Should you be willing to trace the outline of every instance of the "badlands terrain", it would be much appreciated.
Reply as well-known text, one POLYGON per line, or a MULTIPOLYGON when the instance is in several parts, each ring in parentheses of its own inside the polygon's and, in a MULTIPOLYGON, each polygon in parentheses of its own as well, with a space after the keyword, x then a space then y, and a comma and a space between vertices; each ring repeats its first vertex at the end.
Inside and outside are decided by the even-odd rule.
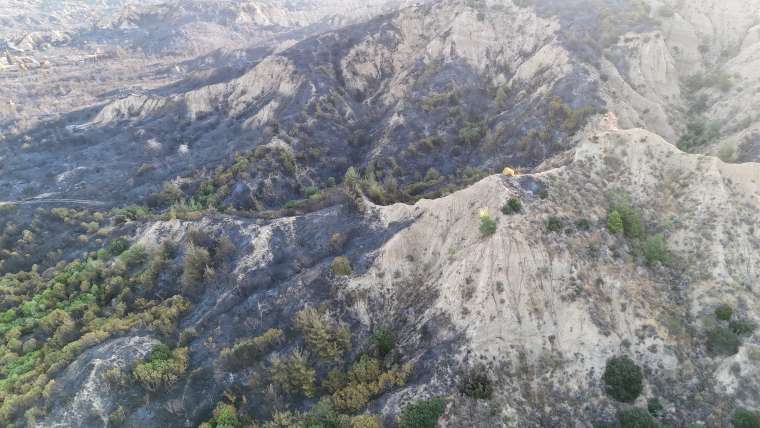
POLYGON ((0 362, 0 425, 11 427, 706 427, 760 427, 760 94, 760 0, 387 0, 97 0, 26 1, 0 0, 0 362))

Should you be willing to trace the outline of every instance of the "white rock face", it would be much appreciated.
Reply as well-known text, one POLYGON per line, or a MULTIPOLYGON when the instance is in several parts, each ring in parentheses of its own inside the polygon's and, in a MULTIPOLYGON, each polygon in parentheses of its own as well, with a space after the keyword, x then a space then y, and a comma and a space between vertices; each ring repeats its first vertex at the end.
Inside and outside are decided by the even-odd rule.
MULTIPOLYGON (((748 250, 760 242, 750 217, 760 209, 760 164, 733 165, 699 155, 685 155, 653 133, 639 129, 594 133, 578 147, 570 164, 522 179, 492 176, 467 189, 441 199, 421 201, 414 206, 376 207, 383 224, 413 220, 413 224, 395 236, 377 252, 376 261, 368 273, 351 281, 351 291, 383 300, 389 313, 407 306, 412 286, 435 295, 431 304, 414 318, 419 328, 429 320, 446 319, 467 336, 458 358, 519 364, 517 351, 524 352, 534 364, 546 358, 558 358, 562 368, 552 374, 552 384, 571 389, 593 389, 603 371, 606 360, 624 348, 661 379, 678 378, 685 364, 701 365, 732 394, 742 390, 741 399, 749 409, 760 405, 749 391, 756 391, 751 380, 760 375, 760 368, 749 356, 759 343, 757 335, 746 340, 746 348, 734 357, 700 360, 701 356, 682 356, 679 343, 682 332, 671 325, 674 307, 668 305, 672 285, 654 273, 613 255, 613 248, 623 242, 606 232, 606 194, 615 189, 631 190, 635 204, 643 209, 647 220, 662 225, 669 235, 668 246, 704 274, 704 278, 690 283, 685 291, 686 310, 700 322, 712 318, 712 310, 723 301, 742 309, 742 315, 760 323, 757 286, 745 287, 760 280, 760 256, 748 250), (582 216, 602 226, 569 235, 547 233, 544 223, 548 215, 556 215, 569 223, 582 216), (553 190, 547 202, 526 191, 521 181, 530 179, 543 180, 553 190), (479 214, 484 208, 498 222, 497 233, 483 238, 478 230, 479 214), (504 217, 499 210, 508 197, 521 197, 525 212, 504 217), (591 258, 585 255, 588 246, 600 245, 601 254, 591 258), (742 371, 728 369, 738 363, 742 371), (708 227, 712 232, 709 237, 702 234, 708 227), (736 266, 749 267, 743 273, 736 266)), ((355 309, 361 314, 367 305, 359 301, 355 309)), ((504 397, 511 404, 516 397, 504 397)))
MULTIPOLYGON (((721 124, 721 137, 712 144, 695 150, 717 155, 721 147, 731 146, 741 148, 743 144, 752 143, 753 149, 747 148, 746 159, 757 159, 756 144, 759 118, 754 112, 759 107, 756 92, 759 88, 758 61, 760 57, 760 36, 757 17, 760 13, 760 0, 706 0, 688 2, 658 1, 650 2, 657 18, 661 20, 660 34, 668 52, 663 52, 674 65, 681 82, 697 73, 716 73, 731 77, 733 87, 725 93, 715 88, 706 90, 709 102, 707 118, 721 124), (665 6, 673 11, 672 15, 659 13, 665 6)), ((672 97, 657 103, 666 110, 683 108, 683 102, 673 102, 679 98, 672 97)), ((679 79, 670 78, 670 90, 658 85, 649 85, 650 88, 666 89, 663 93, 676 95, 679 79)), ((655 61, 663 55, 652 51, 650 61, 655 61)), ((661 134, 671 140, 669 132, 661 134)), ((671 124, 675 114, 671 113, 671 124)), ((653 128, 659 132, 662 128, 653 128)))

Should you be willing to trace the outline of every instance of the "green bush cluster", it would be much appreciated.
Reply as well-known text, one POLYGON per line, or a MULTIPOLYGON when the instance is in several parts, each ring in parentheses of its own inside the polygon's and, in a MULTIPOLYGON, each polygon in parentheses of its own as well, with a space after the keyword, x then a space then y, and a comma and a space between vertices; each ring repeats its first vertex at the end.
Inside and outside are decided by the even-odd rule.
POLYGON ((737 409, 732 417, 732 422, 733 428, 760 428, 760 414, 755 411, 751 411, 746 409, 737 409))
POLYGON ((189 290, 193 289, 202 283, 207 277, 207 273, 211 266, 211 257, 207 249, 191 244, 186 247, 183 263, 183 271, 181 279, 182 284, 189 290))
POLYGON ((575 224, 576 228, 581 231, 587 231, 591 229, 591 223, 588 219, 584 218, 577 220, 575 224))
POLYGON ((328 398, 321 398, 309 411, 302 415, 291 413, 293 412, 276 412, 272 420, 263 425, 266 428, 275 427, 292 428, 290 427, 319 428, 381 428, 381 424, 380 420, 377 416, 369 415, 361 415, 351 416, 339 413, 334 407, 328 398))
POLYGON ((185 293, 192 295, 198 294, 201 290, 200 286, 212 277, 215 269, 224 263, 225 259, 234 252, 234 246, 228 238, 223 236, 218 238, 213 237, 206 232, 196 229, 192 229, 187 231, 187 241, 183 261, 183 268, 181 280, 185 293))
MULTIPOLYGON (((185 217, 210 209, 226 210, 230 207, 224 203, 231 193, 236 181, 249 179, 254 163, 259 170, 265 170, 290 176, 294 176, 298 168, 297 160, 305 159, 309 156, 319 156, 318 149, 306 150, 301 154, 295 156, 286 148, 260 145, 254 149, 244 153, 237 153, 231 165, 219 165, 210 175, 197 178, 197 186, 188 192, 189 196, 173 183, 165 183, 162 190, 149 196, 146 200, 147 204, 154 208, 170 208, 173 215, 185 217)), ((261 203, 253 196, 244 203, 243 209, 260 209, 261 203)), ((310 190, 310 186, 303 186, 303 193, 308 200, 320 197, 320 192, 315 193, 310 190)), ((278 126, 271 126, 271 130, 277 130, 278 126)))
POLYGON ((309 398, 314 397, 316 390, 316 371, 309 365, 307 356, 303 351, 296 349, 288 355, 284 357, 278 356, 273 356, 269 370, 269 376, 272 383, 281 391, 289 395, 302 395, 309 398))
POLYGON ((341 414, 334 409, 331 402, 328 398, 324 398, 319 401, 304 415, 302 425, 299 426, 312 427, 337 428, 348 428, 351 423, 351 418, 347 415, 341 414))
POLYGON ((351 347, 351 333, 347 326, 341 324, 332 319, 326 312, 318 310, 312 307, 306 307, 296 313, 293 322, 296 329, 303 335, 305 343, 309 350, 325 361, 336 361, 351 347))
POLYGON ((618 234, 622 233, 627 239, 631 240, 637 252, 644 257, 649 265, 661 264, 666 265, 670 264, 671 260, 671 254, 668 248, 664 235, 660 234, 648 235, 641 219, 641 215, 638 209, 634 208, 630 200, 630 196, 624 193, 616 193, 611 196, 611 204, 607 218, 607 226, 609 231, 614 234, 618 234))
POLYGON ((650 413, 643 409, 637 408, 633 408, 631 409, 624 410, 619 413, 618 417, 621 428, 660 428, 660 424, 654 419, 650 413))
POLYGON ((519 198, 516 197, 512 197, 504 204, 501 210, 503 214, 508 215, 516 214, 522 212, 522 204, 519 198))
MULTIPOLYGON (((400 184, 397 177, 400 173, 400 166, 392 158, 381 166, 372 162, 365 168, 364 177, 360 176, 356 168, 350 168, 353 178, 343 182, 354 183, 353 185, 344 186, 344 190, 355 206, 362 204, 362 194, 376 204, 386 205, 399 202, 408 203, 414 203, 424 198, 432 199, 441 197, 472 184, 489 175, 491 171, 469 167, 458 170, 456 174, 444 175, 434 168, 429 168, 423 176, 404 185, 400 184)), ((420 143, 416 143, 407 149, 412 157, 419 151, 420 143)), ((441 140, 435 139, 436 144, 441 144, 441 140)))
POLYGON ((721 304, 716 308, 714 312, 717 319, 723 321, 730 321, 733 315, 733 310, 730 305, 725 304, 721 304))
MULTIPOLYGON (((35 264, 41 271, 64 258, 64 253, 78 253, 95 248, 110 237, 112 241, 119 240, 110 236, 118 231, 118 227, 126 220, 113 215, 109 212, 94 211, 87 209, 79 209, 56 207, 48 210, 41 208, 20 217, 16 215, 17 209, 15 205, 0 206, 0 274, 32 270, 35 264)), ((105 259, 108 255, 107 246, 99 249, 105 259)))
POLYGON ((491 216, 487 214, 481 214, 480 219, 480 223, 479 230, 482 236, 489 236, 494 234, 497 229, 497 225, 495 220, 491 216))
POLYGON ((0 354, 6 356, 0 364, 0 402, 0 424, 7 425, 14 417, 32 407, 44 408, 46 399, 45 392, 50 376, 70 364, 85 350, 115 335, 122 334, 139 327, 163 338, 176 335, 178 318, 190 307, 190 302, 180 295, 156 296, 150 287, 145 286, 144 278, 149 277, 151 267, 163 263, 168 251, 148 252, 135 245, 125 250, 111 251, 106 246, 97 252, 97 256, 62 264, 42 275, 35 270, 3 275, 0 279, 0 297, 6 309, 0 313, 0 354), (116 258, 111 254, 122 251, 116 258))
POLYGON ((549 109, 550 115, 549 119, 551 123, 557 123, 562 130, 572 133, 581 127, 587 118, 596 112, 595 108, 588 106, 574 108, 566 104, 558 97, 554 97, 549 104, 549 109))
POLYGON ((451 89, 445 92, 437 94, 433 94, 423 99, 422 104, 423 111, 430 112, 447 105, 451 106, 455 106, 459 104, 459 94, 455 89, 451 89))
POLYGON ((464 143, 468 145, 473 145, 479 143, 483 139, 485 135, 485 130, 483 122, 468 122, 465 126, 460 129, 458 133, 460 140, 464 143))
POLYGON ((441 398, 434 398, 434 399, 419 401, 406 406, 399 416, 398 421, 399 428, 437 428, 438 421, 445 411, 446 405, 446 401, 441 398))
POLYGON ((222 350, 221 357, 226 367, 232 370, 240 369, 251 365, 257 361, 274 348, 283 342, 284 334, 282 330, 273 328, 256 337, 244 339, 237 341, 232 348, 226 348, 222 350))
POLYGON ((117 426, 115 427, 121 426, 124 422, 126 418, 126 411, 123 406, 119 405, 114 411, 109 414, 108 418, 108 422, 110 426, 117 426))
MULTIPOLYGON (((616 194, 612 196, 612 205, 610 211, 614 221, 614 228, 618 231, 612 233, 620 233, 619 224, 613 213, 617 213, 622 223, 622 231, 627 239, 641 239, 644 235, 644 228, 641 219, 641 214, 631 203, 630 196, 623 194, 616 194)), ((608 227, 610 222, 610 217, 608 214, 608 227)))
POLYGON ((622 217, 620 213, 616 210, 611 210, 608 215, 607 222, 608 229, 611 233, 616 234, 621 234, 624 230, 624 226, 622 217))
POLYGON ((658 263, 666 265, 670 262, 670 254, 664 237, 661 233, 656 235, 648 236, 644 241, 642 245, 642 251, 645 258, 650 265, 658 263))
POLYGON ((365 408, 371 399, 378 396, 394 387, 404 385, 413 368, 409 364, 401 365, 393 365, 385 368, 380 360, 363 354, 349 369, 345 376, 338 376, 334 375, 329 388, 335 391, 332 395, 332 402, 336 409, 348 413, 355 413, 365 408))
POLYGON ((112 256, 118 256, 125 252, 130 246, 129 242, 122 238, 121 238, 110 241, 107 247, 107 253, 112 256))
POLYGON ((493 382, 488 374, 487 370, 483 365, 478 365, 465 373, 460 383, 459 390, 461 393, 472 398, 477 399, 487 400, 492 397, 494 389, 493 382))
POLYGON ((215 407, 212 414, 212 418, 208 421, 200 424, 199 428, 243 428, 243 422, 239 416, 237 408, 232 404, 220 402, 215 407))
POLYGON ((643 377, 641 369, 627 356, 612 357, 607 361, 605 370, 603 377, 606 393, 616 400, 622 402, 633 402, 641 393, 643 389, 643 377))
POLYGON ((740 340, 737 334, 729 328, 725 327, 716 327, 708 332, 707 344, 708 350, 715 354, 726 355, 733 355, 737 353, 740 345, 740 340))
POLYGON ((381 358, 384 357, 392 352, 396 345, 396 337, 390 329, 381 327, 375 329, 372 333, 370 340, 377 353, 381 358))
POLYGON ((659 416, 663 411, 665 409, 659 399, 655 398, 652 398, 647 401, 647 409, 650 414, 655 417, 659 416))
POLYGON ((733 355, 737 353, 741 344, 741 336, 751 334, 755 329, 755 325, 749 321, 735 317, 734 312, 732 307, 726 304, 721 304, 715 308, 714 313, 719 324, 707 332, 707 347, 710 352, 717 355, 733 355))
POLYGON ((561 232, 564 226, 562 220, 555 216, 551 216, 549 217, 548 217, 545 223, 546 227, 549 232, 554 232, 556 233, 561 232))
POLYGON ((710 122, 703 119, 702 117, 698 119, 687 122, 686 131, 678 140, 677 147, 683 151, 687 152, 695 148, 704 146, 716 141, 720 138, 720 125, 715 122, 710 122))
POLYGON ((148 391, 154 392, 173 386, 185 372, 187 368, 188 360, 188 352, 187 348, 178 348, 171 350, 166 344, 160 344, 154 347, 146 361, 138 364, 133 368, 132 373, 134 379, 148 391))
POLYGON ((343 256, 335 257, 331 263, 330 268, 333 273, 338 276, 350 276, 353 272, 352 267, 350 261, 347 257, 343 256))
POLYGON ((748 335, 752 333, 756 329, 756 325, 752 322, 747 320, 731 320, 729 323, 729 328, 736 334, 740 336, 744 335, 748 335))

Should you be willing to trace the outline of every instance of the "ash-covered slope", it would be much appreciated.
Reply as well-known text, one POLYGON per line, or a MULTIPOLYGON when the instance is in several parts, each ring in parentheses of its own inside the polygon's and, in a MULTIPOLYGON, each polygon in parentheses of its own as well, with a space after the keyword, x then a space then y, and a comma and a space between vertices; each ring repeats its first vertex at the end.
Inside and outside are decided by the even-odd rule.
MULTIPOLYGON (((188 374, 144 401, 136 381, 115 380, 96 356, 108 354, 125 377, 162 335, 140 330, 103 339, 60 374, 46 402, 52 414, 42 426, 65 424, 99 426, 118 410, 127 426, 148 425, 177 426, 202 420, 219 401, 235 404, 239 416, 265 421, 277 412, 307 410, 313 401, 289 394, 285 403, 265 403, 272 377, 269 351, 231 366, 227 349, 246 337, 259 336, 270 328, 284 328, 286 337, 271 350, 285 358, 300 346, 309 351, 319 380, 335 365, 321 359, 305 331, 287 326, 303 306, 326 309, 332 322, 345 321, 352 331, 351 345, 341 360, 346 364, 373 349, 367 336, 381 327, 393 331, 396 347, 391 361, 413 365, 405 385, 384 387, 385 394, 371 394, 369 410, 390 424, 399 409, 416 400, 433 396, 453 397, 443 419, 448 426, 583 426, 615 418, 617 412, 656 397, 664 406, 659 420, 673 424, 700 423, 724 427, 736 407, 758 407, 757 334, 741 333, 738 352, 715 347, 710 335, 723 324, 713 315, 719 304, 731 305, 734 321, 758 323, 758 236, 751 219, 760 207, 759 164, 727 165, 714 158, 684 154, 654 134, 641 130, 604 130, 589 133, 565 165, 539 173, 515 178, 493 175, 464 190, 439 199, 382 207, 365 201, 363 212, 331 209, 263 224, 220 214, 199 220, 146 223, 136 242, 151 251, 164 242, 178 242, 180 252, 190 252, 193 229, 231 238, 234 247, 197 293, 177 326, 189 353, 188 374), (643 368, 645 390, 634 404, 620 404, 609 398, 601 378, 607 359, 625 353, 643 368), (606 223, 611 202, 624 192, 643 223, 640 239, 611 234, 606 223), (475 400, 457 392, 469 369, 481 365, 493 383, 489 401, 475 400), (667 238, 667 261, 652 260, 644 242, 660 233, 667 238), (496 222, 495 234, 484 234, 479 228, 484 208, 496 222), (521 211, 507 216, 500 209, 510 197, 522 201, 521 211), (353 270, 340 277, 333 260, 345 256, 353 270), (549 219, 562 225, 548 230, 549 219)), ((166 296, 177 292, 176 268, 167 268, 156 285, 166 296)), ((323 384, 311 397, 328 396, 343 413, 342 401, 323 384)))
POLYGON ((372 0, 359 2, 355 0, 298 1, 258 0, 153 0, 149 1, 109 0, 94 2, 69 0, 61 2, 11 2, 0 6, 0 49, 31 53, 63 46, 83 47, 94 44, 137 50, 146 54, 204 54, 219 48, 231 49, 246 48, 254 44, 271 44, 298 40, 308 35, 362 21, 412 3, 404 0, 372 0))
MULTIPOLYGON (((159 92, 128 96, 94 109, 63 117, 60 122, 39 127, 23 137, 10 140, 6 150, 16 150, 30 139, 14 164, 5 167, 3 188, 15 199, 24 195, 51 192, 79 197, 93 192, 96 180, 99 198, 108 202, 138 200, 160 189, 162 181, 182 175, 195 180, 213 178, 199 172, 203 166, 232 165, 235 152, 247 157, 251 167, 213 189, 220 204, 241 208, 274 208, 305 196, 305 188, 323 188, 339 179, 351 165, 360 168, 378 182, 377 201, 409 200, 424 194, 445 192, 446 187, 508 163, 531 168, 552 154, 572 146, 572 136, 590 115, 604 108, 605 82, 596 66, 603 46, 574 46, 563 33, 585 35, 596 30, 596 24, 563 26, 562 17, 508 4, 473 4, 455 1, 412 7, 391 15, 309 39, 261 61, 240 77, 186 92, 164 95, 159 92), (45 174, 67 177, 57 182, 42 178, 38 162, 50 156, 58 157, 54 172, 45 161, 45 174), (286 160, 272 164, 271 155, 260 161, 254 151, 274 151, 286 160)), ((612 7, 614 12, 631 12, 609 24, 609 37, 640 27, 648 20, 643 10, 624 5, 612 7)), ((664 112, 654 113, 652 123, 665 123, 664 112)))
MULTIPOLYGON (((589 427, 635 419, 650 426, 728 426, 741 409, 760 408, 758 319, 760 166, 679 150, 714 152, 733 137, 720 129, 688 127, 755 101, 750 95, 725 93, 716 54, 741 40, 740 54, 725 56, 748 72, 754 57, 753 21, 738 18, 740 1, 678 3, 581 0, 504 2, 448 1, 419 5, 311 38, 272 53, 221 52, 176 64, 201 73, 157 87, 120 96, 7 135, 0 145, 0 310, 0 424, 22 426, 259 426, 421 426, 421 419, 454 427, 589 427), (622 361, 628 385, 603 374, 609 361, 622 361), (507 165, 523 170, 515 177, 499 174, 507 165), (727 31, 735 21, 742 34, 727 31)), ((752 160, 751 143, 735 151, 752 160)))
MULTIPOLYGON (((283 167, 248 159, 263 175, 224 180, 213 190, 220 204, 240 208, 275 208, 304 197, 306 188, 321 188, 353 166, 374 177, 383 193, 377 201, 412 200, 422 194, 444 193, 447 186, 507 163, 528 168, 573 145, 572 136, 591 114, 606 109, 615 113, 622 126, 650 129, 685 150, 719 155, 727 161, 756 159, 753 109, 742 106, 753 105, 756 40, 753 21, 743 18, 742 7, 756 8, 758 3, 738 1, 679 4, 580 0, 561 3, 540 0, 519 6, 506 2, 448 2, 417 6, 332 33, 313 37, 261 60, 267 50, 214 55, 144 74, 148 78, 172 83, 162 90, 155 84, 135 90, 106 92, 97 102, 72 113, 45 116, 30 129, 10 126, 2 157, 18 159, 4 169, 1 187, 9 200, 50 193, 80 198, 94 190, 87 185, 96 181, 101 200, 110 203, 139 200, 161 189, 162 182, 183 175, 197 186, 200 180, 216 178, 200 171, 201 166, 233 165, 235 152, 247 156, 267 144, 293 158, 283 167), (34 164, 50 158, 58 160, 44 173, 34 164), (727 32, 728 23, 737 23, 739 32, 727 32), (235 66, 214 71, 229 59, 235 66), (180 74, 200 70, 181 82, 180 74)), ((140 7, 123 19, 124 27, 169 28, 167 38, 182 33, 183 22, 196 22, 196 14, 228 31, 258 20, 250 18, 266 8, 246 3, 224 3, 235 12, 212 14, 205 2, 191 2, 178 7, 140 7)), ((163 37, 146 30, 145 39, 168 46, 163 37)), ((296 16, 309 5, 288 5, 296 16)), ((324 13, 345 4, 323 3, 324 13)), ((294 25, 306 25, 294 17, 294 25)))
POLYGON ((257 62, 263 52, 284 48, 309 36, 350 24, 363 21, 406 5, 405 0, 337 0, 314 2, 231 0, 167 0, 145 1, 114 0, 92 1, 67 0, 58 2, 6 2, 0 5, 0 82, 5 103, 0 104, 0 135, 21 134, 40 123, 53 128, 58 116, 89 109, 121 98, 130 93, 144 93, 160 87, 175 87, 179 83, 184 91, 237 77, 257 62))

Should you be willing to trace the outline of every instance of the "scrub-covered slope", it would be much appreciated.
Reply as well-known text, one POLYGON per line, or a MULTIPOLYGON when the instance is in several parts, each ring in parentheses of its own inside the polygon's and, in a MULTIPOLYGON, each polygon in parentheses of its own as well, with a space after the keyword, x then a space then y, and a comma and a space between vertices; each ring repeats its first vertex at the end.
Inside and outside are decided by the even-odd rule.
POLYGON ((730 122, 752 110, 753 21, 740 18, 740 0, 667 3, 602 0, 442 1, 414 6, 280 48, 221 52, 184 61, 173 71, 150 69, 168 84, 111 96, 55 118, 8 126, 0 156, 0 426, 379 427, 516 427, 667 426, 728 426, 760 407, 760 342, 758 336, 760 165, 752 162, 752 122, 734 134, 730 122), (742 63, 739 77, 723 72, 742 63))
MULTIPOLYGON (((661 421, 725 425, 737 407, 758 407, 758 342, 752 326, 757 323, 758 237, 752 221, 760 200, 758 164, 728 165, 714 158, 684 154, 651 132, 636 130, 591 132, 564 164, 540 173, 511 178, 496 174, 444 198, 382 207, 358 200, 303 216, 263 222, 219 214, 199 220, 147 221, 132 248, 112 262, 105 252, 87 265, 88 276, 72 276, 67 283, 68 302, 78 302, 95 293, 76 325, 91 348, 60 368, 39 399, 50 408, 44 427, 60 421, 97 426, 114 417, 128 425, 180 425, 206 419, 215 405, 254 420, 310 418, 326 406, 346 415, 366 410, 390 424, 401 408, 431 396, 451 398, 444 419, 455 426, 567 426, 616 419, 617 411, 646 406, 647 399, 657 399, 663 406, 661 421), (627 354, 643 372, 643 390, 630 405, 615 400, 602 379, 608 359, 627 354), (165 376, 148 382, 138 367, 163 341, 178 369, 153 369, 165 376), (460 391, 474 377, 489 388, 487 397, 460 391), (733 311, 728 320, 716 318, 722 305, 733 311), (152 256, 145 263, 135 255, 138 247, 152 256), (83 293, 83 280, 102 285, 83 293), (616 231, 613 212, 625 219, 616 231), (116 274, 129 279, 124 285, 114 279, 116 274), (322 396, 321 409, 309 409, 322 396), (495 231, 482 225, 494 220, 495 231)), ((45 356, 52 352, 61 333, 54 330, 50 339, 36 332, 45 356)), ((17 319, 50 318, 42 307, 39 313, 15 312, 17 319)), ((19 336, 25 349, 30 337, 19 336)), ((49 291, 44 299, 59 299, 49 291)))

